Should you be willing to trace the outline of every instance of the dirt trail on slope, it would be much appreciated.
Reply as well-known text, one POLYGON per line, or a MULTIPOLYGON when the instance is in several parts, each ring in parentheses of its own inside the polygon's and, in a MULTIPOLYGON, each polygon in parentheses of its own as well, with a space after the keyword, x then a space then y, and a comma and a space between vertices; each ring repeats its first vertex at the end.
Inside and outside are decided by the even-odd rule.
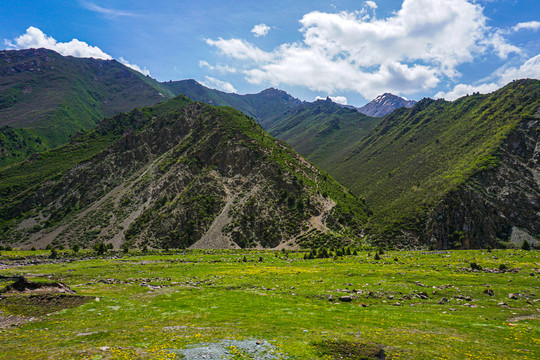
POLYGON ((229 215, 229 211, 233 203, 237 200, 239 205, 244 203, 258 192, 259 186, 255 185, 245 197, 241 198, 240 193, 236 190, 234 185, 224 186, 224 190, 226 193, 226 203, 220 214, 216 217, 204 235, 195 243, 188 248, 193 249, 236 249, 240 248, 238 245, 231 241, 229 236, 223 234, 222 231, 223 227, 229 224, 232 218, 229 215), (228 187, 231 186, 232 189, 228 187))
POLYGON ((213 221, 206 233, 195 243, 188 248, 193 249, 228 249, 239 248, 236 244, 232 245, 230 239, 222 233, 222 228, 229 223, 231 219, 228 214, 231 206, 236 196, 232 196, 231 192, 225 185, 224 189, 226 193, 226 203, 221 212, 213 221))

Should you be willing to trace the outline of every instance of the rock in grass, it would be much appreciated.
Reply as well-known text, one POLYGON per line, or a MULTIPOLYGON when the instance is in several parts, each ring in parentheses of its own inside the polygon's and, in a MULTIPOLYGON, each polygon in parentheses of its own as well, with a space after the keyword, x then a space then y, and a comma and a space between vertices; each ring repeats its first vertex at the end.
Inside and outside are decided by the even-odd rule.
POLYGON ((517 300, 518 298, 517 294, 511 293, 508 295, 509 299, 512 299, 517 300))
POLYGON ((489 296, 494 296, 494 293, 492 289, 488 288, 484 289, 483 293, 489 296))
POLYGON ((353 300, 351 296, 341 296, 339 299, 339 301, 344 302, 352 302, 352 300, 353 300))

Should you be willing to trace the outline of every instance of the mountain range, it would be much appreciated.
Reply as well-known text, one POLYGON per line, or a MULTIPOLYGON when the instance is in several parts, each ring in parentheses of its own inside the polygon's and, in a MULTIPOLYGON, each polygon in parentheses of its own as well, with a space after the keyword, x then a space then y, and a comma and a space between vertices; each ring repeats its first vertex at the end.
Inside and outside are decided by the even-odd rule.
POLYGON ((384 247, 412 248, 431 247, 448 249, 516 246, 525 240, 536 246, 540 237, 540 189, 538 131, 540 112, 540 80, 517 80, 490 94, 466 96, 452 102, 425 98, 417 103, 385 93, 360 109, 335 103, 331 99, 303 102, 273 87, 257 94, 237 95, 210 89, 193 80, 160 83, 127 68, 118 62, 64 57, 45 49, 0 52, 0 71, 4 75, 0 98, 0 242, 27 246, 78 242, 85 247, 102 240, 119 246, 188 247, 265 247, 375 244, 384 247))

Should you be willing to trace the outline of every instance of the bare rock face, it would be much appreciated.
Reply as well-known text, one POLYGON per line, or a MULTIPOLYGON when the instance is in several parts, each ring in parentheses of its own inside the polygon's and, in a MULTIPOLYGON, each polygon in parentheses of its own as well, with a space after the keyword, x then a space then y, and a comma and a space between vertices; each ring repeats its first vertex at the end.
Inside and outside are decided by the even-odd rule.
POLYGON ((500 247, 502 242, 513 242, 520 246, 524 239, 534 246, 538 246, 540 237, 540 162, 539 121, 538 117, 525 117, 505 141, 499 152, 500 165, 493 169, 485 170, 475 175, 458 189, 450 193, 446 197, 428 216, 425 241, 439 248, 479 248, 488 246, 500 247))
POLYGON ((366 115, 374 117, 381 117, 388 114, 392 112, 396 109, 401 107, 412 108, 417 102, 413 100, 406 100, 398 96, 388 93, 379 96, 367 104, 357 110, 366 115))

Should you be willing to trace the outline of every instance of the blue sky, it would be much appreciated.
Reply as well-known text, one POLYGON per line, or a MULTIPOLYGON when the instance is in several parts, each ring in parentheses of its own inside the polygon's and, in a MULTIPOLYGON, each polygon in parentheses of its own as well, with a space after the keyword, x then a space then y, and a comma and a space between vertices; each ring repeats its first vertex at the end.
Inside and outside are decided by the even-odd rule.
POLYGON ((453 99, 473 91, 490 92, 514 79, 526 77, 540 78, 540 2, 533 0, 385 0, 363 1, 254 1, 92 0, 56 1, 26 0, 22 1, 3 1, 0 13, 0 47, 4 49, 47 47, 67 55, 117 59, 161 81, 193 78, 210 87, 241 93, 255 93, 269 87, 280 88, 302 99, 312 101, 317 97, 331 96, 338 101, 360 106, 383 92, 390 92, 411 99, 419 99, 426 96, 453 99))

